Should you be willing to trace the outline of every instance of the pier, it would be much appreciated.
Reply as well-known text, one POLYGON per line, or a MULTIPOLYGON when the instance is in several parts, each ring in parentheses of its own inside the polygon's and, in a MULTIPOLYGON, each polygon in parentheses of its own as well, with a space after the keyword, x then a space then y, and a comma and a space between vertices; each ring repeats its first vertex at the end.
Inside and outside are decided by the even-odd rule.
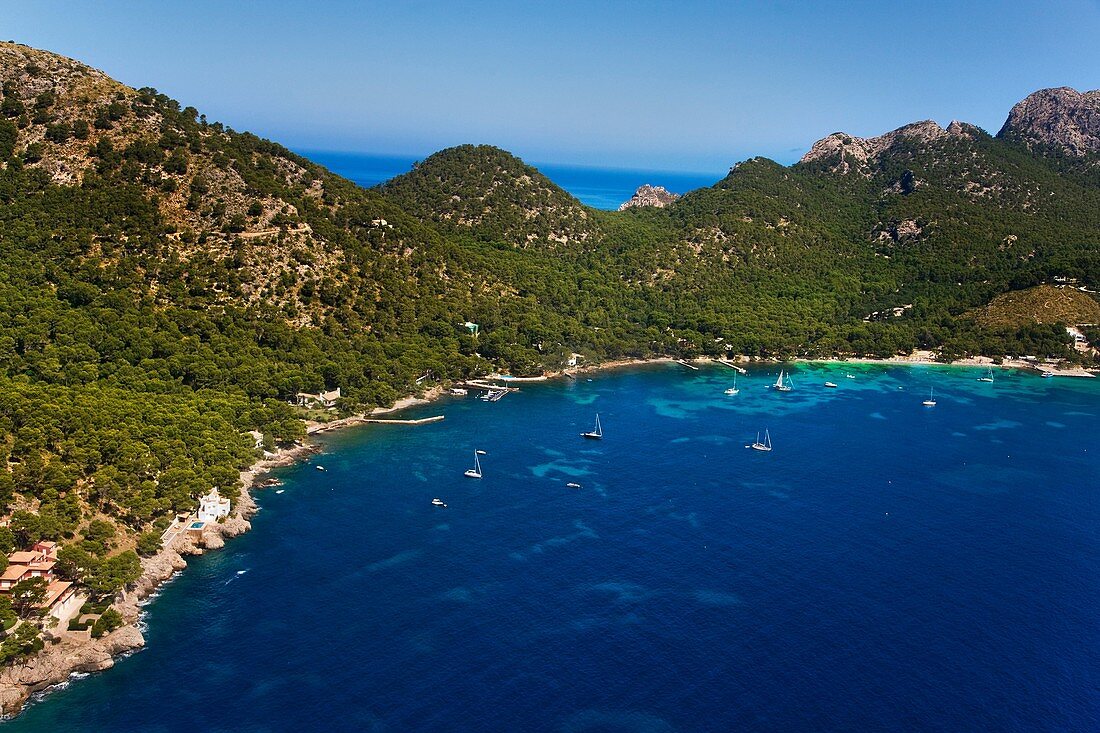
POLYGON ((747 370, 735 364, 723 359, 718 359, 717 362, 718 363, 733 369, 743 375, 747 374, 747 370))
POLYGON ((382 418, 368 417, 364 415, 358 415, 326 423, 307 426, 307 435, 313 435, 323 433, 353 425, 366 424, 381 424, 414 425, 428 424, 444 420, 445 415, 438 415, 424 418, 414 419, 382 418))
POLYGON ((362 422, 374 424, 390 424, 413 425, 418 425, 438 422, 444 420, 445 415, 437 415, 429 417, 417 419, 398 419, 366 418, 362 422))

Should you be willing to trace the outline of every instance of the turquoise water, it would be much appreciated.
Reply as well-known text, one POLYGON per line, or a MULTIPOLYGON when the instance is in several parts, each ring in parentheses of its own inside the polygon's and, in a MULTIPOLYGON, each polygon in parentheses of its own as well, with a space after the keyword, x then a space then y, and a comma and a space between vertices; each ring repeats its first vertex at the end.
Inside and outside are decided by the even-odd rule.
POLYGON ((304 464, 281 471, 285 493, 261 492, 253 531, 191 564, 148 609, 148 647, 109 670, 60 689, 5 726, 9 731, 641 731, 1091 731, 1100 729, 1100 544, 1099 380, 1051 379, 1000 371, 994 384, 975 382, 980 371, 937 367, 797 366, 792 393, 770 392, 774 367, 738 377, 739 396, 723 395, 734 373, 718 365, 695 372, 667 364, 595 375, 590 381, 531 384, 495 403, 460 398, 419 408, 412 415, 446 414, 444 422, 414 427, 371 426, 326 437, 323 474, 304 464), (462 477, 475 449, 484 449, 482 481, 462 477), (744 448, 766 427, 775 443, 771 454, 744 448), (582 440, 599 411, 605 440, 582 440), (934 384, 938 406, 920 406, 934 384))
MULTIPOLYGON (((698 188, 709 187, 725 177, 725 171, 691 173, 664 171, 629 170, 536 163, 536 167, 545 175, 585 204, 596 208, 612 210, 631 197, 640 186, 647 183, 681 194, 698 188)), ((298 151, 303 155, 364 187, 372 187, 408 171, 419 158, 408 156, 390 156, 360 153, 321 151, 298 151)))

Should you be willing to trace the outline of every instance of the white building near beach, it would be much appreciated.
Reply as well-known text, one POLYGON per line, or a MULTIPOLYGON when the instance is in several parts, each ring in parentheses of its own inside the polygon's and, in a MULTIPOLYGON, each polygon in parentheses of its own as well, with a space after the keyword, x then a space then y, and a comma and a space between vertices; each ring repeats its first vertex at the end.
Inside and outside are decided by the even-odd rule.
POLYGON ((221 497, 216 486, 215 486, 210 493, 200 499, 199 507, 197 515, 199 521, 208 522, 215 522, 229 515, 231 504, 230 499, 221 497))

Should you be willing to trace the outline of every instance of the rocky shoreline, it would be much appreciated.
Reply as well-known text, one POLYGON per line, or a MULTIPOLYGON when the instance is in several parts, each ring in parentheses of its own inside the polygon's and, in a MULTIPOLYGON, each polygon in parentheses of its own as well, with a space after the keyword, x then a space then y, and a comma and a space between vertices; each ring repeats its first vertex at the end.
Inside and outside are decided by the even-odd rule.
POLYGON ((313 445, 297 445, 261 459, 241 474, 242 487, 235 511, 224 522, 208 524, 198 544, 182 531, 155 555, 142 559, 142 574, 134 586, 111 605, 123 615, 124 625, 99 639, 93 639, 85 632, 69 632, 61 627, 45 633, 47 645, 38 655, 0 670, 0 713, 7 717, 17 714, 32 695, 64 683, 75 673, 97 672, 112 668, 117 658, 144 647, 145 639, 138 625, 145 601, 178 572, 187 567, 186 556, 201 555, 204 551, 223 547, 226 539, 238 536, 251 529, 249 519, 258 508, 252 495, 258 477, 277 467, 289 465, 317 452, 313 445))

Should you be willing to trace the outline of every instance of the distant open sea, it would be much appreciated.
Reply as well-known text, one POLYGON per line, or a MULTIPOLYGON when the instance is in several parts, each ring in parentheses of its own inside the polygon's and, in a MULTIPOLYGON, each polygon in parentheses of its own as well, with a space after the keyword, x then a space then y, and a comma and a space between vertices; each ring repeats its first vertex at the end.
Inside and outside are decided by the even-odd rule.
POLYGON ((659 364, 566 381, 531 384, 495 403, 460 397, 417 408, 409 415, 445 414, 445 421, 416 427, 368 426, 326 435, 323 456, 279 472, 284 492, 261 490, 252 532, 191 563, 148 608, 148 647, 106 671, 57 690, 2 727, 7 731, 290 732, 311 731, 637 733, 760 731, 1100 731, 1100 381, 997 371, 995 384, 977 383, 978 370, 933 366, 797 365, 789 394, 769 390, 776 367, 759 367, 739 379, 740 395, 726 396, 732 370, 659 364), (482 480, 464 478, 476 448, 484 450, 482 480), (745 448, 765 428, 775 444, 770 454, 745 448), (605 438, 583 440, 599 412, 605 438), (938 406, 920 405, 934 384, 938 406))
MULTIPOLYGON (((681 194, 698 188, 711 186, 725 176, 726 172, 698 173, 629 170, 532 163, 545 175, 585 204, 595 208, 613 210, 631 197, 638 187, 647 183, 681 194)), ((409 171, 418 158, 403 156, 388 156, 358 153, 302 150, 298 153, 365 187, 372 187, 409 171)))

